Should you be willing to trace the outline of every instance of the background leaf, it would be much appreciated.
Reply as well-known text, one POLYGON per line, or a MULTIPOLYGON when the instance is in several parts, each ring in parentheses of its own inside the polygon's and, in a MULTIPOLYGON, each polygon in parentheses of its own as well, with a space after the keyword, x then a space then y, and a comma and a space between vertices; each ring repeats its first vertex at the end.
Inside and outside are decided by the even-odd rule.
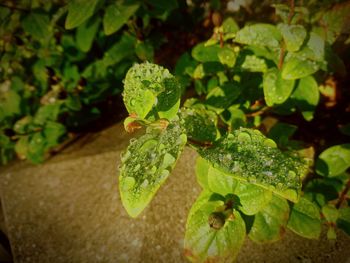
POLYGON ((279 240, 284 232, 288 221, 289 215, 289 206, 286 200, 273 195, 271 200, 268 205, 256 214, 254 220, 252 227, 249 233, 249 238, 258 243, 269 242, 273 242, 279 240))
POLYGON ((288 224, 288 228, 297 234, 303 237, 313 239, 317 239, 321 232, 321 223, 319 211, 318 207, 313 203, 305 198, 301 198, 300 201, 293 206, 288 224))
POLYGON ((323 176, 333 177, 341 174, 345 171, 350 167, 350 144, 343 144, 341 145, 336 145, 329 148, 322 152, 319 156, 316 162, 316 172, 323 176))
POLYGON ((117 2, 115 3, 110 5, 106 8, 104 17, 103 18, 103 25, 104 31, 106 35, 110 35, 114 33, 120 29, 138 9, 140 4, 139 3, 129 4, 122 2, 117 2))
POLYGON ((68 29, 72 29, 80 25, 93 15, 96 6, 98 2, 98 0, 71 0, 68 5, 68 14, 65 23, 65 28, 68 29))

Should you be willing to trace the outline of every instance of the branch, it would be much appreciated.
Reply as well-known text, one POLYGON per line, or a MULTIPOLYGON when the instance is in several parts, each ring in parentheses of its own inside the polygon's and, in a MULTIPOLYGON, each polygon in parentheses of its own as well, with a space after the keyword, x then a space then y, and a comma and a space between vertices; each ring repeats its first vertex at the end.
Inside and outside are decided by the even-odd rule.
POLYGON ((350 179, 349 179, 346 184, 345 187, 341 193, 338 200, 336 204, 336 208, 339 209, 341 205, 346 199, 347 193, 349 192, 350 188, 350 179))

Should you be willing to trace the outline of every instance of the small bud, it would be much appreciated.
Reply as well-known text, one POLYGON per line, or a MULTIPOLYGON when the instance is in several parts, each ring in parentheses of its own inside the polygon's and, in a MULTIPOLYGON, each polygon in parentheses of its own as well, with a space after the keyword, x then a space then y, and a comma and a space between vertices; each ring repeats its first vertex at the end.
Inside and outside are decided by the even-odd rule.
POLYGON ((209 225, 212 229, 217 230, 221 229, 224 226, 225 222, 225 215, 223 213, 219 212, 214 212, 209 215, 208 220, 209 225))
POLYGON ((222 22, 222 17, 220 13, 216 11, 216 13, 215 11, 212 15, 212 21, 214 25, 214 26, 218 27, 221 26, 222 22))

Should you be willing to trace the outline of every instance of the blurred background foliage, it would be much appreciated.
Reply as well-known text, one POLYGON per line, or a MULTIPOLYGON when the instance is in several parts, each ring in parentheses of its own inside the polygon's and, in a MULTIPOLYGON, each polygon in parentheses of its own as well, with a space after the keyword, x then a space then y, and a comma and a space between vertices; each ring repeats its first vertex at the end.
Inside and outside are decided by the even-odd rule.
MULTIPOLYGON (((214 98, 217 84, 224 76, 220 73, 223 65, 229 66, 230 61, 220 60, 219 64, 211 65, 209 74, 198 67, 203 61, 200 50, 208 39, 218 44, 224 19, 231 17, 228 24, 233 34, 240 27, 249 22, 266 22, 275 23, 286 14, 285 6, 280 5, 278 17, 272 4, 280 4, 285 1, 263 1, 241 0, 220 1, 176 0, 117 1, 99 0, 46 1, 42 0, 4 0, 0 5, 0 160, 3 165, 15 157, 29 160, 34 163, 42 163, 49 155, 58 151, 64 143, 75 138, 79 134, 102 128, 122 119, 126 114, 121 101, 122 81, 128 68, 136 62, 148 61, 160 64, 172 69, 183 85, 183 91, 186 96, 208 97, 214 111, 217 106, 214 98)), ((335 89, 328 76, 335 74, 344 78, 347 65, 339 58, 349 54, 349 27, 344 26, 346 13, 350 13, 349 5, 344 1, 322 0, 296 1, 301 6, 298 10, 306 27, 318 30, 329 46, 334 45, 336 52, 328 52, 333 64, 317 79, 321 82, 328 80, 328 85, 323 86, 326 101, 336 100, 335 89)), ((256 77, 242 82, 248 87, 244 92, 248 100, 238 102, 245 107, 233 106, 234 102, 239 94, 231 94, 224 108, 219 110, 223 120, 233 127, 245 125, 247 114, 258 111, 265 105, 256 104, 260 95, 250 88, 262 81, 258 72, 256 77)), ((259 61, 245 61, 249 71, 255 71, 252 67, 258 65, 259 61)), ((260 122, 259 116, 250 119, 254 125, 258 126, 260 122)), ((281 107, 277 113, 289 112, 285 108, 281 107)), ((344 130, 348 133, 347 123, 341 123, 344 130)), ((224 41, 230 42, 232 37, 227 35, 224 41)), ((240 77, 245 78, 243 72, 240 77)))

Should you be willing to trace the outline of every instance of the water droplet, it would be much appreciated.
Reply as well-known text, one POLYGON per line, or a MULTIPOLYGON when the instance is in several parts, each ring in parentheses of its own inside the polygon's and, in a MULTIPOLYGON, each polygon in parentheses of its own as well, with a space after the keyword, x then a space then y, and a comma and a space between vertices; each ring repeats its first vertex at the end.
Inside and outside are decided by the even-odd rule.
POLYGON ((288 176, 293 179, 294 178, 296 177, 296 173, 293 171, 289 170, 288 172, 288 176))
POLYGON ((251 137, 248 133, 244 132, 241 132, 238 136, 237 138, 239 142, 245 142, 247 143, 251 142, 251 137))

